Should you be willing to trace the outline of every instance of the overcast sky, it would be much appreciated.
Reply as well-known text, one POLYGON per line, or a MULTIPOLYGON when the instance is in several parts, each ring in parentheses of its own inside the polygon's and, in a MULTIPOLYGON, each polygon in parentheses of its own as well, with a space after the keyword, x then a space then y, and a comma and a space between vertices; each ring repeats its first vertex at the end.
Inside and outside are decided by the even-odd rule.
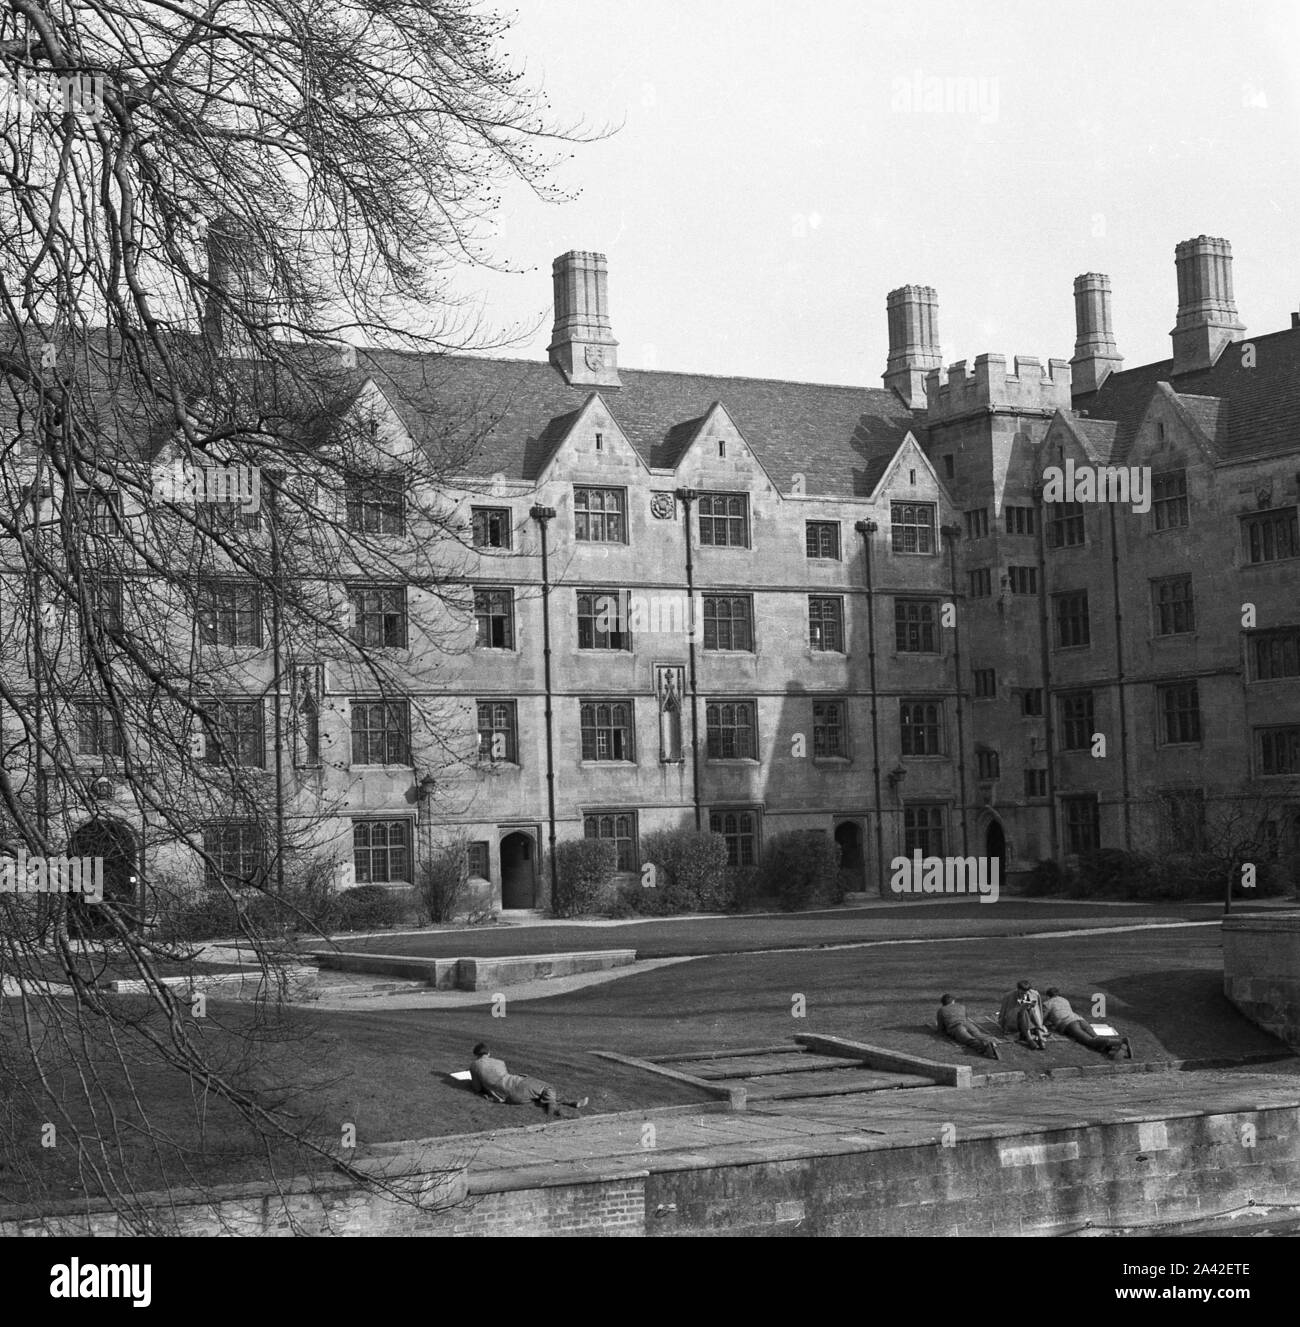
POLYGON ((605 141, 574 147, 557 180, 580 197, 559 207, 513 196, 502 216, 496 251, 526 274, 464 273, 465 291, 480 293, 493 324, 544 324, 512 354, 544 356, 550 325, 550 259, 571 247, 608 254, 613 327, 624 366, 879 386, 886 356, 885 293, 905 283, 936 286, 945 363, 987 352, 1070 358, 1074 339, 1072 278, 1085 270, 1111 274, 1118 345, 1129 367, 1167 357, 1176 307, 1174 244, 1202 232, 1232 241, 1237 302, 1249 334, 1282 329, 1300 300, 1300 5, 1291 0, 1262 3, 979 3, 975 0, 851 3, 847 0, 523 0, 509 42, 530 78, 542 84, 558 116, 622 127, 605 141))

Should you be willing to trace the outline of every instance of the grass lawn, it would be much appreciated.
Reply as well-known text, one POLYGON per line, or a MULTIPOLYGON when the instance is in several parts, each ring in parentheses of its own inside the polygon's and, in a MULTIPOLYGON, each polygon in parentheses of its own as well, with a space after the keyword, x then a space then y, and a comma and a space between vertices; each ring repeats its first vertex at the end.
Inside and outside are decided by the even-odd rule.
MULTIPOLYGON (((446 1081, 446 1071, 467 1067, 473 1042, 487 1040, 515 1072, 535 1073, 592 1100, 593 1113, 699 1101, 692 1089, 599 1059, 591 1052, 607 1049, 637 1056, 782 1043, 800 1031, 836 1034, 987 1069, 998 1067, 942 1040, 932 1028, 938 994, 948 989, 978 1015, 990 1011, 1020 976, 1063 989, 1081 1012, 1089 1011, 1093 992, 1105 993, 1108 1019, 1132 1037, 1138 1059, 1236 1057, 1279 1051, 1280 1045, 1237 1013, 1222 995, 1219 932, 1201 927, 1095 936, 988 938, 864 949, 715 955, 539 1000, 506 1002, 504 1018, 492 1018, 488 1007, 387 1010, 359 1000, 357 1012, 290 1009, 284 1022, 256 1032, 267 1054, 261 1064, 246 1063, 252 1010, 213 999, 195 1034, 241 1080, 292 1112, 292 1123, 334 1142, 347 1124, 355 1125, 358 1144, 522 1126, 541 1122, 535 1108, 493 1105, 446 1081), (796 995, 804 996, 806 1017, 791 1017, 796 995)), ((87 1130, 104 1132, 113 1114, 125 1129, 119 1171, 136 1190, 220 1179, 266 1178, 273 1161, 287 1175, 305 1163, 285 1147, 253 1150, 230 1110, 206 1101, 175 1073, 142 1066, 134 1073, 138 1107, 91 1024, 86 1044, 100 1078, 85 1106, 74 1076, 78 1045, 46 1042, 40 1058, 67 1108, 87 1130), (144 1117, 169 1140, 157 1148, 141 1129, 144 1117)), ((12 1080, 0 1100, 0 1137, 10 1141, 0 1174, 0 1202, 87 1191, 96 1180, 78 1172, 76 1147, 39 1148, 39 1126, 50 1108, 26 1103, 12 1080)), ((1037 1072, 1059 1064, 1100 1064, 1103 1057, 1056 1041, 1042 1054, 1006 1042, 1002 1068, 1037 1072)), ((5 1040, 20 1035, 15 1000, 6 1000, 0 1032, 5 1040)), ((1295 1074, 1294 1059, 1276 1071, 1295 1074)))
MULTIPOLYGON (((750 952, 797 946, 810 947, 880 939, 933 939, 945 936, 1019 936, 1049 931, 1184 920, 1216 921, 1221 914, 1217 904, 1128 904, 1120 906, 1055 900, 1034 903, 1007 897, 994 904, 936 899, 881 908, 849 909, 809 913, 716 916, 607 925, 502 925, 336 938, 333 945, 342 950, 443 957, 519 955, 618 948, 635 948, 639 958, 750 952)), ((318 938, 303 938, 303 950, 332 947, 318 938)), ((1250 905, 1234 905, 1234 912, 1249 912, 1250 905)))

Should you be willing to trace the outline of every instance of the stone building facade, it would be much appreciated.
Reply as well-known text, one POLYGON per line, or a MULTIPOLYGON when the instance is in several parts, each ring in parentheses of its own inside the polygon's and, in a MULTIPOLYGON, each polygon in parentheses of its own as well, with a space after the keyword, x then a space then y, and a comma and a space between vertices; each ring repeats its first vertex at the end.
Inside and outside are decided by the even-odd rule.
MULTIPOLYGON (((889 862, 902 853, 997 857, 1006 873, 1101 846, 1158 851, 1197 845, 1225 807, 1261 824, 1279 853, 1300 851, 1300 325, 1248 339, 1233 302, 1229 245, 1203 236, 1177 246, 1177 318, 1170 360, 1124 370, 1112 327, 1109 278, 1093 272, 1075 279, 1077 342, 1071 361, 989 355, 943 368, 934 290, 908 285, 888 294, 889 354, 879 389, 639 370, 619 364, 603 255, 573 251, 554 261, 555 324, 547 362, 358 351, 340 408, 370 413, 380 459, 408 465, 431 418, 473 422, 472 459, 439 482, 465 537, 447 571, 463 590, 463 612, 413 586, 396 586, 415 712, 399 763, 357 763, 357 722, 370 698, 346 669, 323 666, 310 685, 318 760, 293 762, 291 815, 326 816, 324 843, 344 864, 340 882, 403 883, 436 841, 465 838, 480 893, 497 906, 528 909, 544 901, 547 844, 582 835, 614 839, 624 871, 642 867, 641 838, 657 829, 697 825, 724 834, 733 863, 756 863, 769 836, 794 828, 825 829, 868 894, 888 893, 889 862)), ((131 824, 130 788, 121 788, 109 814, 131 824)))

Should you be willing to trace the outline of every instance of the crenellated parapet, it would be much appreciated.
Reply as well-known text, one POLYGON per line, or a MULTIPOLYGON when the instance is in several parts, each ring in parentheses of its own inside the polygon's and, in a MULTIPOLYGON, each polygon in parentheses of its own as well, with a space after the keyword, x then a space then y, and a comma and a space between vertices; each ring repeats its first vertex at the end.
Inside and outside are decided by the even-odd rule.
POLYGON ((1014 356, 1014 370, 1008 373, 1006 356, 984 353, 975 359, 972 372, 963 359, 945 370, 933 369, 925 379, 928 416, 931 423, 979 411, 998 410, 1052 413, 1059 409, 1069 410, 1071 402, 1071 365, 1064 359, 1050 359, 1045 368, 1038 357, 1014 356))

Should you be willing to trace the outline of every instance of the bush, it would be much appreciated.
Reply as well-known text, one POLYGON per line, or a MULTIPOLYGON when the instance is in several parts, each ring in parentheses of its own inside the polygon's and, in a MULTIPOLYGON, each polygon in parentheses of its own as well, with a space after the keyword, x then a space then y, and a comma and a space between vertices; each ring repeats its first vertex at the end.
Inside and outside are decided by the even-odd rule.
POLYGON ((1041 897, 1057 895, 1068 892, 1070 878, 1066 871, 1054 860, 1045 859, 1040 861, 1025 875, 1021 889, 1022 894, 1031 897, 1041 897))
POLYGON ((841 901, 843 896, 839 874, 840 852, 831 835, 822 829, 785 832, 769 841, 763 855, 760 886, 765 894, 776 895, 783 909, 790 910, 841 901))
POLYGON ((551 910, 555 917, 573 917, 593 912, 609 886, 618 866, 615 845, 607 840, 582 838, 557 843, 555 851, 557 897, 551 899, 551 910))
POLYGON ((1085 897, 1109 897, 1146 898, 1161 897, 1165 884, 1160 866, 1145 854, 1117 849, 1101 849, 1080 857, 1074 883, 1074 892, 1085 897))
POLYGON ((394 925, 401 921, 407 906, 407 901, 401 893, 380 885, 363 884, 337 894, 337 917, 334 928, 343 931, 359 931, 377 929, 394 925))
POLYGON ((160 897, 157 923, 161 939, 188 942, 233 938, 241 934, 240 910, 235 901, 221 889, 204 888, 182 896, 170 895, 160 897))
POLYGON ((757 866, 730 866, 727 871, 727 892, 729 900, 729 911, 743 911, 755 908, 762 896, 761 889, 761 872, 757 866))
POLYGON ((654 888, 640 888, 640 902, 631 905, 650 915, 723 910, 730 905, 732 897, 729 878, 726 841, 720 834, 679 829, 651 833, 642 839, 642 859, 656 868, 656 882, 654 888))
POLYGON ((452 921, 468 900, 470 876, 468 858, 468 840, 460 837, 437 849, 430 860, 419 867, 418 890, 423 907, 430 921, 438 924, 452 921))

